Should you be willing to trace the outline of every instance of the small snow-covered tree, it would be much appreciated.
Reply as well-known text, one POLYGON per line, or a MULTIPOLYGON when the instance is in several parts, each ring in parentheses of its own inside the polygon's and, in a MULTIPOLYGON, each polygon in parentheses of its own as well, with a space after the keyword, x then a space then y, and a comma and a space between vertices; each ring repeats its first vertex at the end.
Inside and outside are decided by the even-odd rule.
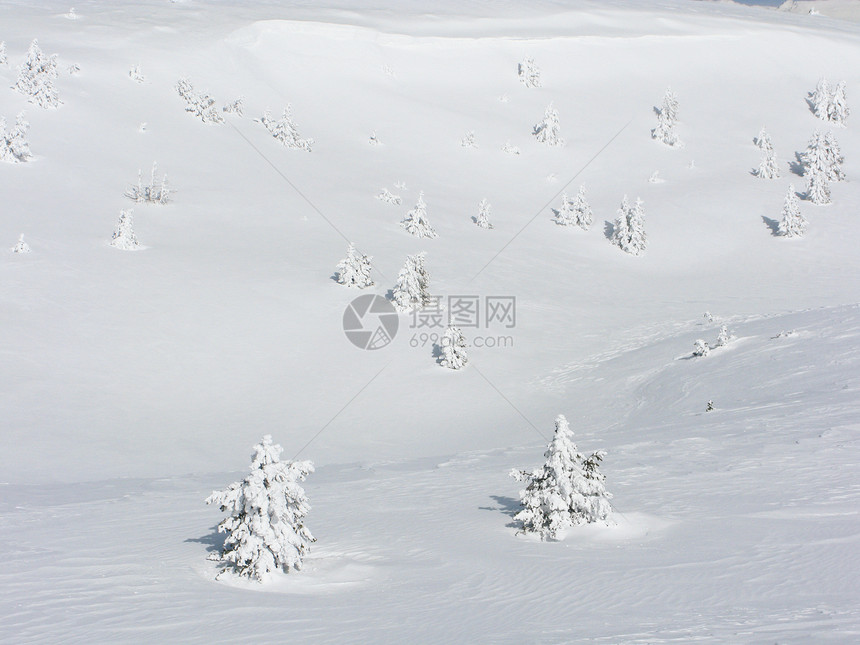
POLYGON ((584 230, 587 230, 593 221, 591 208, 585 197, 586 192, 585 187, 581 185, 575 198, 572 204, 573 219, 573 223, 577 225, 584 230))
POLYGON ((826 177, 830 181, 841 181, 845 179, 845 174, 841 167, 844 161, 839 144, 832 132, 828 132, 824 136, 822 144, 823 152, 823 164, 826 177))
POLYGON ((185 100, 186 104, 185 111, 199 118, 205 123, 221 123, 225 120, 215 104, 215 99, 208 94, 195 91, 190 81, 186 78, 180 78, 175 87, 180 96, 185 100))
POLYGON ((9 130, 7 130, 5 118, 0 118, 0 160, 10 163, 17 163, 26 162, 31 156, 27 134, 30 127, 29 123, 24 119, 24 113, 22 112, 17 115, 15 125, 9 130))
POLYGON ((7 50, 5 41, 0 41, 0 65, 8 64, 7 50))
POLYGON ((124 193, 127 197, 138 203, 143 202, 154 203, 163 205, 169 203, 171 194, 171 190, 167 178, 167 174, 164 175, 160 181, 157 177, 157 163, 153 161, 150 184, 144 185, 142 182, 142 173, 139 169, 138 180, 137 185, 133 185, 124 193))
POLYGON ((477 145, 474 131, 469 131, 461 140, 461 146, 465 148, 477 148, 477 145))
POLYGON ((383 188, 380 193, 376 197, 377 199, 386 203, 396 205, 400 205, 402 202, 401 197, 390 192, 387 188, 383 188))
POLYGON ((841 125, 845 125, 849 112, 846 96, 846 84, 844 80, 838 83, 831 97, 827 107, 827 120, 835 124, 841 125))
POLYGON ((513 146, 509 140, 501 147, 503 152, 510 155, 520 155, 520 151, 517 146, 513 146))
POLYGON ((518 76, 520 81, 528 88, 541 87, 542 81, 541 83, 540 71, 533 58, 525 58, 518 66, 518 76))
POLYGON ((30 253, 31 251, 29 246, 24 240, 24 234, 21 234, 18 241, 12 249, 13 253, 30 253))
POLYGON ((819 119, 828 120, 828 110, 831 99, 829 84, 826 78, 822 77, 819 80, 814 91, 809 93, 809 100, 813 112, 819 119))
POLYGON ((415 255, 407 256, 404 266, 399 272, 396 284, 392 291, 392 301, 395 308, 401 313, 424 308, 431 303, 432 297, 429 291, 429 275, 425 267, 424 259, 425 255, 423 252, 415 255))
POLYGON ((422 190, 419 194, 415 207, 409 211, 399 225, 413 236, 423 238, 436 238, 438 235, 428 220, 426 210, 427 207, 423 197, 424 194, 422 190))
POLYGON ((763 125, 757 137, 755 137, 753 141, 758 148, 763 150, 772 149, 773 145, 769 134, 763 125))
POLYGON ((573 209, 573 205, 566 192, 563 192, 561 197, 562 201, 560 206, 556 213, 554 220, 559 226, 570 226, 576 223, 573 209))
POLYGON ((564 140, 560 135, 560 128, 558 112, 554 107, 552 102, 546 108, 543 120, 534 126, 533 130, 533 134, 539 142, 543 143, 550 146, 564 146, 564 140))
POLYGON ((790 237, 802 237, 808 222, 802 216, 798 199, 793 185, 790 185, 789 189, 784 201, 784 205, 782 211, 782 218, 778 225, 778 233, 783 236, 790 237))
POLYGON ((718 334, 717 341, 716 339, 715 347, 721 347, 726 346, 729 342, 731 338, 728 329, 726 325, 722 325, 718 334))
POLYGON ((350 242, 347 252, 347 255, 337 266, 338 271, 337 276, 337 282, 348 287, 353 287, 362 289, 373 285, 374 283, 371 277, 371 263, 372 257, 362 254, 355 249, 354 245, 350 242))
POLYGON ((145 77, 142 72, 139 64, 134 64, 130 69, 128 73, 129 78, 133 81, 140 84, 145 82, 145 77))
POLYGON ((587 458, 579 453, 567 420, 562 414, 556 418, 554 436, 544 454, 546 461, 543 467, 534 471, 512 470, 510 474, 516 481, 526 482, 526 488, 520 491, 520 502, 523 507, 514 518, 522 524, 522 532, 536 534, 543 539, 556 539, 565 528, 581 524, 605 521, 612 511, 608 501, 613 496, 605 490, 604 477, 598 467, 605 455, 604 451, 597 451, 587 458))
POLYGON ((700 357, 704 357, 709 355, 710 349, 708 343, 701 339, 697 339, 694 344, 693 356, 700 357))
POLYGON ((58 108, 61 102, 58 97, 58 93, 54 85, 54 80, 58 77, 57 66, 57 55, 45 56, 39 46, 37 40, 33 40, 27 52, 27 57, 24 62, 19 68, 19 74, 14 88, 31 102, 43 108, 58 108))
POLYGON ((281 119, 276 121, 272 119, 268 110, 264 114, 261 118, 260 121, 273 137, 283 144, 287 148, 304 150, 311 153, 314 140, 310 138, 301 138, 296 124, 293 120, 291 103, 284 108, 281 119))
POLYGON ((119 219, 111 240, 110 245, 121 250, 138 250, 140 246, 133 229, 133 209, 121 210, 119 219))
POLYGON ((271 435, 265 435, 260 443, 254 447, 250 473, 244 480, 233 483, 223 490, 213 492, 206 500, 206 504, 216 504, 222 512, 230 513, 218 526, 218 532, 227 534, 221 553, 214 557, 226 567, 218 574, 219 578, 229 567, 242 576, 262 582, 270 572, 300 570, 305 556, 315 539, 304 523, 310 508, 305 492, 300 484, 314 469, 310 461, 281 461, 282 446, 272 443, 271 435))
POLYGON ((775 152, 772 146, 763 148, 762 159, 758 168, 755 172, 756 176, 763 179, 772 179, 779 178, 780 176, 778 165, 775 152))
POLYGON ((489 220, 489 216, 492 208, 486 199, 482 199, 479 205, 479 210, 478 214, 475 218, 475 222, 478 227, 486 229, 490 229, 494 228, 492 223, 489 220))
POLYGON ((639 197, 631 208, 626 195, 622 201, 613 229, 612 242, 625 252, 637 256, 643 253, 647 243, 644 227, 644 205, 639 197))
POLYGON ((681 147, 682 143, 675 130, 675 126, 678 120, 678 113, 679 105, 675 95, 670 88, 666 91, 661 108, 654 108, 658 118, 658 125, 651 132, 653 138, 671 147, 681 147))
POLYGON ((453 370, 460 370, 468 364, 467 345, 465 337, 461 329, 456 326, 449 326, 443 334, 441 340, 441 347, 442 357, 440 363, 443 366, 453 370))
POLYGON ((239 96, 238 98, 222 107, 222 112, 229 114, 233 114, 240 117, 244 115, 244 96, 239 96))

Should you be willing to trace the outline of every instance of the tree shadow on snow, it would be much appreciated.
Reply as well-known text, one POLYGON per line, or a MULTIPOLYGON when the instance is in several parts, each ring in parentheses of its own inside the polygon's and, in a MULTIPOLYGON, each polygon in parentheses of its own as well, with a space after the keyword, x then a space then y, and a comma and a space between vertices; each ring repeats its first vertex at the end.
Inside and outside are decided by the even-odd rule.
MULTIPOLYGON (((514 517, 522 508, 519 500, 510 497, 495 495, 489 496, 498 506, 485 506, 479 507, 479 510, 483 510, 495 512, 501 512, 513 519, 514 517)), ((505 525, 511 527, 516 527, 517 523, 512 521, 505 525)))
POLYGON ((197 543, 205 545, 207 553, 221 553, 227 535, 217 531, 217 525, 212 527, 211 532, 204 536, 197 538, 189 538, 183 541, 189 543, 197 543))
POLYGON ((442 346, 437 343, 433 343, 432 350, 432 355, 435 360, 437 364, 441 364, 444 357, 442 350, 442 346))
POLYGON ((614 231, 614 224, 609 221, 604 221, 604 236, 611 242, 613 237, 614 231))
POLYGON ((805 170, 801 153, 795 151, 795 161, 789 161, 788 163, 789 169, 791 173, 803 178, 805 170))
POLYGON ((769 218, 765 216, 762 216, 762 220, 771 231, 773 236, 779 236, 779 221, 774 219, 769 218))

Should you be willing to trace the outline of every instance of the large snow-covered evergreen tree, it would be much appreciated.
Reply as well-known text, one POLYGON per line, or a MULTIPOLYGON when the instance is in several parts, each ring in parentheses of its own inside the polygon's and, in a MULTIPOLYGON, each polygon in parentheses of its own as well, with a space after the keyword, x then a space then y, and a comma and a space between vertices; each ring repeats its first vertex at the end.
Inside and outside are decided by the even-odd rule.
POLYGON ((17 163, 26 162, 31 156, 27 134, 30 127, 29 123, 24 119, 24 113, 22 112, 17 115, 15 124, 11 129, 7 130, 5 118, 0 118, 0 161, 11 163, 17 163))
POLYGON ((575 224, 575 219, 573 209, 573 205, 567 193, 563 191, 561 198, 561 205, 556 212, 554 219, 555 223, 561 226, 570 226, 575 224))
POLYGON ((605 521, 612 512, 608 501, 613 496, 605 490, 604 477, 598 467, 605 454, 600 450, 586 458, 579 452, 573 440, 573 434, 565 417, 560 415, 556 418, 554 436, 544 454, 546 461, 543 467, 533 471, 512 470, 510 475, 518 481, 525 482, 526 486, 520 493, 521 510, 514 517, 522 526, 522 532, 539 535, 542 539, 556 539, 567 528, 581 524, 605 521))
POLYGON ((54 83, 58 76, 57 67, 57 55, 46 56, 39 47, 37 40, 33 40, 29 47, 25 61, 19 68, 19 72, 14 89, 26 96, 29 101, 43 108, 57 108, 61 104, 54 83))
POLYGON ((350 242, 347 252, 347 256, 337 265, 337 282, 348 287, 353 287, 362 289, 373 285, 374 283, 371 277, 371 263, 372 257, 362 254, 356 250, 354 244, 350 242))
POLYGON ((7 51, 6 45, 5 41, 0 41, 0 65, 4 65, 8 64, 7 51))
POLYGON ((441 365, 450 369, 457 370, 461 369, 468 364, 467 345, 465 337, 461 329, 456 326, 449 326, 442 335, 440 344, 442 355, 440 362, 441 365))
POLYGON ((417 202, 414 208, 409 211, 399 225, 412 235, 416 237, 427 238, 437 238, 437 233, 428 220, 426 211, 427 207, 423 197, 424 194, 422 190, 418 196, 417 202))
POLYGON ((613 229, 612 242, 625 252, 637 256, 643 253, 647 243, 644 227, 644 205, 639 197, 631 208, 627 196, 624 196, 613 229))
POLYGON ((111 240, 110 245, 121 250, 138 250, 140 246, 133 229, 133 209, 121 210, 119 219, 111 240))
POLYGON ((214 491, 206 500, 206 504, 217 504, 221 511, 230 514, 218 526, 218 531, 227 534, 221 553, 215 557, 226 566, 219 576, 229 568, 242 576, 262 582, 269 572, 299 570, 310 546, 315 540, 304 522, 310 508, 305 492, 300 484, 314 470, 311 461, 281 461, 282 446, 272 443, 271 435, 265 435, 260 443, 254 447, 250 474, 243 480, 232 484, 222 491, 214 491))
POLYGON ((408 256, 403 268, 399 272, 396 284, 392 291, 392 301, 395 308, 400 312, 406 312, 424 308, 433 300, 429 290, 429 276, 424 263, 425 254, 423 252, 415 255, 408 256))
POLYGON ((543 143, 550 146, 564 146, 564 140, 560 135, 560 126, 558 113, 552 102, 546 108, 543 120, 536 124, 533 129, 533 134, 539 142, 543 143))
POLYGON ((272 119, 268 110, 264 114, 260 120, 263 126, 269 131, 272 136, 288 148, 304 150, 311 153, 314 140, 310 138, 302 138, 299 133, 297 126, 292 117, 292 108, 290 103, 284 108, 281 120, 276 120, 272 119))
POLYGON ((825 139, 819 131, 815 131, 809 143, 805 152, 800 155, 804 169, 804 176, 807 181, 806 197, 815 204, 819 205, 830 204, 829 176, 835 171, 831 168, 833 162, 827 151, 825 139))
POLYGON ((775 153, 770 137, 763 128, 755 142, 762 151, 762 159, 758 168, 755 172, 756 176, 763 179, 772 179, 779 178, 780 175, 775 153))
POLYGON ((758 135, 753 139, 754 143, 759 149, 764 150, 773 148, 772 140, 769 134, 763 125, 758 135))
POLYGON ((783 236, 790 237, 802 237, 808 222, 803 217, 800 210, 800 205, 793 185, 790 185, 784 201, 782 212, 782 218, 778 225, 778 233, 783 236))
POLYGON ((657 140, 671 147, 681 147, 682 143, 675 129, 678 119, 678 113, 679 105, 675 95, 669 87, 664 96, 661 108, 654 108, 658 119, 657 127, 651 131, 652 138, 657 140))

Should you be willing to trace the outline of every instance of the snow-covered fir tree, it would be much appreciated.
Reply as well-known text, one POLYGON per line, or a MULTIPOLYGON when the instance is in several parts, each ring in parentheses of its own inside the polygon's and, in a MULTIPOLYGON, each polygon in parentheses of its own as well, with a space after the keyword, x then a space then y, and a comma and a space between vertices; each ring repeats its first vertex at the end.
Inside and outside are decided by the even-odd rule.
POLYGON ((815 131, 805 151, 800 155, 804 168, 804 176, 807 181, 807 188, 806 195, 807 199, 818 205, 830 204, 829 176, 835 172, 831 167, 833 161, 827 150, 825 139, 819 131, 815 131))
POLYGON ((406 215, 399 225, 413 236, 423 238, 436 238, 438 235, 428 220, 426 210, 427 206, 423 199, 424 192, 420 191, 418 197, 416 204, 406 215))
POLYGON ((492 223, 489 221, 489 217, 491 210, 491 206, 486 199, 482 199, 479 205, 478 215, 473 219, 478 227, 486 229, 490 229, 494 228, 492 223))
POLYGON ((449 326, 443 334, 441 340, 441 348, 442 356, 439 364, 453 370, 460 370, 468 364, 467 345, 465 337, 461 329, 456 326, 449 326))
POLYGON ((0 65, 8 64, 7 50, 5 41, 0 41, 0 65))
POLYGON ((644 227, 644 205, 639 197, 631 208, 626 195, 624 196, 613 229, 612 242, 625 252, 637 256, 643 253, 647 243, 644 227))
POLYGON ((260 121, 273 137, 283 144, 287 148, 304 150, 311 153, 314 140, 310 138, 302 138, 299 133, 297 126, 292 117, 292 107, 289 103, 283 111, 282 116, 280 120, 272 120, 268 109, 261 118, 260 121))
POLYGON ((613 496, 605 490, 604 478, 598 466, 606 453, 599 451, 586 458, 578 450, 568 423, 562 414, 556 418, 554 436, 544 454, 546 461, 543 467, 534 471, 514 470, 509 474, 518 481, 526 482, 526 488, 520 491, 520 501, 522 508, 514 518, 522 524, 522 532, 539 535, 542 539, 557 539, 563 530, 579 524, 605 521, 612 512, 608 501, 613 496))
POLYGON ((731 338, 728 329, 726 325, 722 325, 718 334, 717 341, 716 339, 715 347, 721 347, 726 346, 729 342, 731 338))
POLYGON ((133 209, 121 210, 119 219, 111 240, 110 245, 121 250, 138 250, 140 246, 133 229, 133 209))
POLYGON ((822 77, 819 80, 814 91, 809 93, 809 100, 813 112, 819 119, 828 120, 828 110, 831 99, 829 84, 826 78, 822 77))
POLYGON ((830 99, 827 109, 827 120, 834 124, 845 125, 849 114, 849 109, 847 104, 846 91, 846 82, 843 80, 838 83, 830 99))
POLYGON ((564 146, 564 140, 560 135, 560 126, 558 113, 552 102, 546 108, 543 120, 534 126, 533 130, 533 134, 539 142, 543 143, 550 146, 564 146))
POLYGON ((518 66, 518 76, 520 81, 528 88, 532 88, 541 87, 542 84, 540 75, 540 71, 533 58, 525 58, 518 66))
POLYGON ((353 287, 362 289, 373 285, 374 283, 371 277, 371 263, 372 257, 362 254, 355 249, 354 244, 350 243, 347 251, 347 255, 337 266, 337 282, 348 287, 353 287))
POLYGON ((386 203, 396 205, 400 205, 402 201, 401 197, 390 192, 387 188, 383 188, 380 193, 376 197, 377 199, 386 203))
POLYGON ((826 205, 831 203, 831 194, 828 180, 825 174, 819 170, 807 175, 807 182, 806 199, 817 205, 826 205))
POLYGON ((58 108, 61 102, 58 97, 58 93, 53 83, 58 76, 57 67, 57 55, 46 56, 39 47, 37 40, 33 40, 28 50, 26 59, 19 69, 18 78, 13 88, 25 96, 29 101, 43 108, 58 108))
POLYGON ((559 226, 570 226, 575 224, 575 218, 573 210, 573 205, 566 192, 563 192, 561 198, 562 200, 561 205, 556 212, 554 220, 559 226))
POLYGON ((242 576, 262 582, 269 573, 279 571, 288 572, 301 569, 304 558, 315 539, 304 523, 310 508, 305 492, 300 484, 314 469, 310 461, 281 461, 282 446, 272 443, 271 435, 265 435, 260 443, 255 446, 250 475, 220 491, 214 491, 206 500, 206 504, 214 504, 230 515, 218 525, 218 531, 227 535, 221 553, 214 557, 226 567, 219 576, 229 568, 242 576))
POLYGON ((710 349, 708 343, 701 339, 697 339, 694 344, 693 356, 700 357, 704 357, 709 355, 710 349))
POLYGON ((431 303, 432 299, 429 289, 429 275, 425 266, 425 255, 423 252, 415 255, 407 256, 404 266, 400 271, 391 297, 394 307, 401 313, 422 309, 431 303))
POLYGON ((224 120, 222 115, 215 103, 215 99, 207 93, 200 93, 194 90, 193 86, 188 78, 180 78, 175 87, 180 96, 185 100, 186 104, 185 111, 199 118, 205 123, 222 123, 224 120))
POLYGON ((778 225, 778 233, 783 236, 790 237, 797 237, 802 236, 807 225, 807 221, 803 217, 800 210, 800 205, 793 185, 790 185, 788 192, 785 197, 782 213, 782 218, 778 225))
POLYGON ((680 147, 682 143, 675 130, 675 126, 678 120, 678 113, 679 105, 675 95, 669 87, 665 94, 661 108, 654 108, 658 118, 658 122, 657 127, 653 129, 651 133, 653 138, 671 147, 680 147))
POLYGON ((134 64, 130 69, 128 73, 129 78, 133 81, 140 84, 145 82, 145 77, 142 72, 139 64, 134 64))
POLYGON ((586 192, 585 187, 581 185, 575 198, 572 204, 573 225, 574 224, 587 231, 593 220, 591 208, 585 197, 586 192))
POLYGON ((763 179, 772 179, 779 178, 780 174, 776 157, 775 152, 772 146, 762 148, 762 159, 758 168, 755 172, 756 176, 763 179))
POLYGON ((832 132, 828 132, 824 136, 822 144, 823 150, 823 164, 828 181, 841 181, 845 179, 845 174, 841 167, 844 161, 839 144, 832 132))
POLYGON ((765 150, 773 148, 772 140, 769 134, 763 125, 758 135, 753 140, 756 146, 760 149, 765 150))
POLYGON ((29 124, 24 118, 24 113, 22 112, 17 115, 15 124, 12 128, 7 130, 5 118, 0 118, 0 160, 10 163, 17 163, 26 162, 31 156, 27 134, 30 128, 29 124))
POLYGON ((13 253, 30 253, 31 251, 29 246, 24 240, 24 234, 21 234, 18 241, 12 249, 13 253))

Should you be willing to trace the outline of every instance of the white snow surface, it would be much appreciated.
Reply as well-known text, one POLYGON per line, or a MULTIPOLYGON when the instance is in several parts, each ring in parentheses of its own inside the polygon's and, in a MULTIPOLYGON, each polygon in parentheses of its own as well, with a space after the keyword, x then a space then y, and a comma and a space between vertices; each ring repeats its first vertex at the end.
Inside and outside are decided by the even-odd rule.
POLYGON ((26 113, 32 159, 0 166, 0 235, 8 248, 0 254, 0 558, 0 641, 12 643, 238 642, 391 643, 849 643, 860 639, 860 259, 853 233, 860 207, 860 24, 826 17, 691 0, 490 2, 258 2, 137 0, 79 4, 71 21, 67 2, 0 2, 9 66, 0 65, 0 116, 26 113), (468 330, 470 369, 439 370, 430 343, 415 348, 408 314, 391 346, 361 351, 342 334, 342 312, 356 294, 331 279, 348 241, 374 258, 374 293, 386 294, 406 256, 424 251, 434 295, 516 296, 516 325, 505 348, 474 345, 489 330, 468 330), (312 507, 306 523, 317 539, 301 572, 279 575, 264 584, 215 578, 220 513, 202 500, 242 475, 253 445, 265 434, 318 469, 303 484, 312 507), (616 525, 572 527, 561 542, 542 542, 516 535, 517 485, 507 471, 539 466, 557 414, 565 414, 584 453, 600 449, 616 525), (774 236, 788 183, 802 184, 791 162, 820 125, 804 100, 821 76, 846 80, 852 115, 837 129, 847 181, 832 184, 829 206, 800 205, 809 227, 801 239, 774 236), (154 159, 171 173, 172 203, 135 207, 135 229, 147 252, 118 253, 107 245, 127 186, 154 159), (41 110, 10 88, 32 39, 81 73, 58 77, 59 109, 41 110), (624 194, 641 196, 647 207, 648 249, 638 258, 613 248, 604 232, 624 194), (414 202, 419 187, 432 197, 435 240, 404 235, 396 210, 374 198, 383 185, 398 185, 405 204, 414 202), (244 95, 246 115, 207 125, 187 114, 173 86, 183 76, 224 105, 244 95), (314 142, 313 153, 284 149, 254 118, 287 105, 314 142), (584 183, 596 222, 588 232, 555 226, 552 207, 584 183), (668 85, 679 98, 680 151, 653 142, 654 110, 668 85), (551 101, 564 116, 565 148, 544 147, 530 136, 534 119, 551 101), (783 177, 766 183, 751 175, 761 156, 752 140, 766 123, 783 177), (696 337, 713 344, 723 323, 735 338, 706 357, 690 357, 696 337), (494 205, 492 235, 470 222, 472 206, 485 197, 494 205), (542 88, 524 88, 516 65, 529 56, 541 69, 542 88), (464 150, 459 139, 473 129, 482 146, 464 150), (7 250, 23 231, 32 253, 7 250), (145 82, 129 83, 127 70, 139 63, 145 82), (367 132, 377 132, 385 146, 367 146, 367 132), (501 151, 506 140, 521 150, 519 157, 501 151), (657 167, 663 184, 647 181, 657 167))

